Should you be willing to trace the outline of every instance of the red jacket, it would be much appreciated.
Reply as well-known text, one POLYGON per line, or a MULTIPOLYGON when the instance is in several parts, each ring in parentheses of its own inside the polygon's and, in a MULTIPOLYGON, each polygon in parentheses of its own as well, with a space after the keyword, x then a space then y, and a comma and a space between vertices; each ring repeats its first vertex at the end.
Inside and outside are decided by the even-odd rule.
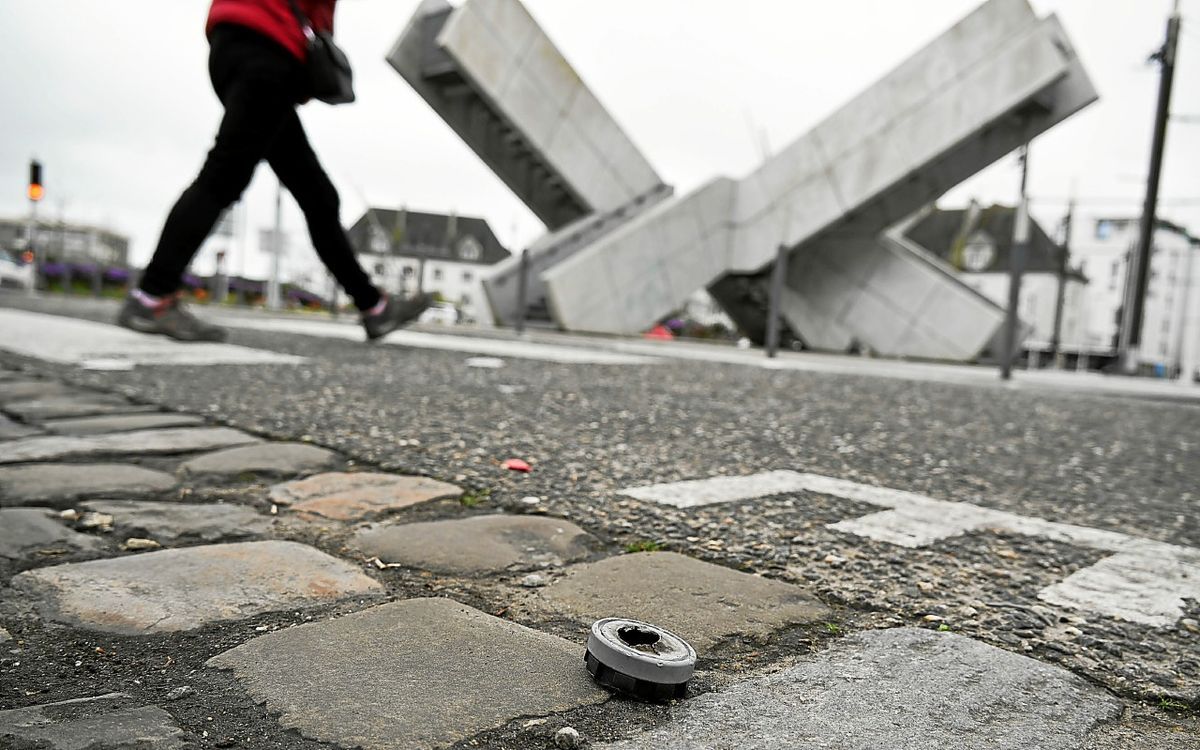
MULTIPOLYGON (((291 7, 289 0, 213 0, 206 25, 206 33, 210 32, 216 24, 231 23, 248 27, 265 35, 281 44, 299 59, 305 60, 306 40, 291 7)), ((332 32, 335 0, 296 0, 300 9, 308 18, 314 29, 332 32)))

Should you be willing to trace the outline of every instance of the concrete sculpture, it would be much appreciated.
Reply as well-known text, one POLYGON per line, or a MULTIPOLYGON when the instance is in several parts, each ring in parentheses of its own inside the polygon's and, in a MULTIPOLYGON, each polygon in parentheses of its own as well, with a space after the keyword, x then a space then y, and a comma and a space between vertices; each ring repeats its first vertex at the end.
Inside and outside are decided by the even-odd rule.
MULTIPOLYGON (((960 360, 976 358, 988 345, 1003 322, 1003 310, 958 280, 953 269, 905 240, 895 225, 964 180, 1096 100, 1097 94, 1056 17, 1038 18, 1026 0, 990 0, 743 179, 717 178, 684 196, 676 198, 518 0, 470 0, 455 8, 443 0, 425 0, 389 56, 389 61, 551 230, 531 248, 530 299, 543 302, 556 324, 569 330, 614 333, 642 332, 676 309, 695 291, 705 287, 752 338, 766 327, 766 281, 780 246, 787 248, 788 262, 782 313, 792 332, 811 348, 836 351, 862 346, 884 355, 960 360)), ((498 322, 515 320, 518 259, 512 259, 485 286, 498 322)))

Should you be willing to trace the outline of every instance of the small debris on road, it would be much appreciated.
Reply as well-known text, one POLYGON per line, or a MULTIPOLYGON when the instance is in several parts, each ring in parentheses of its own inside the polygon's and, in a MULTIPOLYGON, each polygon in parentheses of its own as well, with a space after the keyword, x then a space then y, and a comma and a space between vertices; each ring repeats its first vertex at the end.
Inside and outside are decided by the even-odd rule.
POLYGON ((520 580, 520 585, 527 588, 535 588, 542 587, 548 584, 549 580, 543 575, 536 573, 531 573, 520 580))
POLYGON ((122 549, 129 551, 148 550, 161 548, 161 544, 156 541, 150 539, 134 537, 129 539, 122 545, 122 549))
POLYGON ((531 465, 522 459, 512 458, 505 460, 502 464, 502 468, 509 470, 525 473, 528 473, 532 471, 531 465))
POLYGON ((466 366, 474 368, 485 369, 499 369, 505 366, 504 360, 493 357, 472 357, 465 361, 466 366))
POLYGON ((85 529, 92 529, 97 528, 105 530, 110 530, 114 522, 114 517, 108 514, 94 512, 89 512, 82 514, 78 521, 78 528, 85 529))
POLYGON ((184 686, 174 688, 165 695, 165 700, 170 701, 174 701, 180 699, 193 692, 191 686, 184 686))
POLYGON ((554 739, 555 746, 559 748, 578 748, 582 746, 582 739, 580 733, 572 727, 564 727, 556 732, 554 739))

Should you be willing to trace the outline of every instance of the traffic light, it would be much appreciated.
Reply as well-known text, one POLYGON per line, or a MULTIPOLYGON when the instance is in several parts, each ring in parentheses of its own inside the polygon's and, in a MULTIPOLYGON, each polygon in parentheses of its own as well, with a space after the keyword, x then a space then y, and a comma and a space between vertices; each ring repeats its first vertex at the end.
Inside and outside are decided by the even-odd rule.
POLYGON ((42 168, 40 162, 34 160, 30 162, 30 174, 28 190, 28 199, 36 203, 44 197, 44 188, 42 182, 42 168))

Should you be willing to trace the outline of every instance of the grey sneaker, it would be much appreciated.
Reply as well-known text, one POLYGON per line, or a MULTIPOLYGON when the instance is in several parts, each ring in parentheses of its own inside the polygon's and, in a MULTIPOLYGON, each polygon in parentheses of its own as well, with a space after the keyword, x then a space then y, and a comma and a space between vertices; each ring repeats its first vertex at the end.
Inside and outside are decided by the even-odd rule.
POLYGON ((185 309, 177 297, 173 296, 164 300, 161 305, 149 308, 131 295, 126 299, 118 317, 118 325, 141 333, 165 335, 175 340, 193 342, 199 341, 210 342, 226 341, 227 333, 224 329, 204 322, 198 319, 185 309))
POLYGON ((383 311, 376 315, 363 314, 362 323, 366 333, 368 341, 374 341, 401 327, 415 320, 418 316, 432 305, 434 299, 430 293, 422 293, 410 298, 399 298, 389 295, 383 311))

